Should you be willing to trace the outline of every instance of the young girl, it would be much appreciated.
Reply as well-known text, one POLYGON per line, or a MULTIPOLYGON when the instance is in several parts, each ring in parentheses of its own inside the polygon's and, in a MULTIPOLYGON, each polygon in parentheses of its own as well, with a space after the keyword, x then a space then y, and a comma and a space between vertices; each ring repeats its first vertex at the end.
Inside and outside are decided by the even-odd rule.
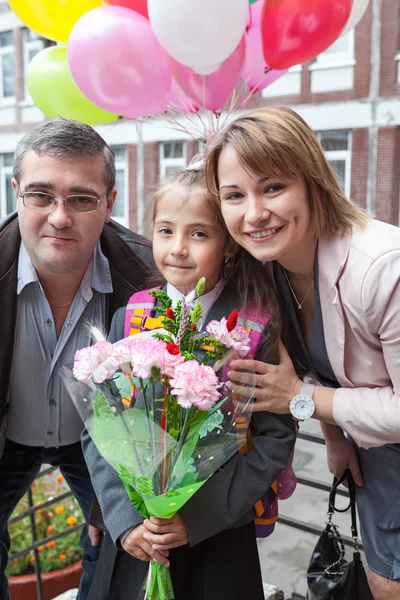
MULTIPOLYGON (((101 556, 89 600, 135 600, 140 593, 151 557, 170 566, 176 600, 262 600, 264 596, 254 525, 254 505, 265 493, 286 465, 295 440, 293 421, 287 416, 254 413, 251 420, 252 448, 247 455, 237 454, 221 469, 213 475, 173 518, 166 520, 152 518, 144 521, 131 504, 125 491, 114 471, 98 454, 88 436, 83 439, 85 453, 108 531, 104 539, 101 556), (116 551, 120 543, 125 552, 116 551)), ((193 289, 201 277, 206 277, 206 288, 199 300, 203 309, 201 329, 211 320, 228 316, 232 310, 252 301, 261 309, 267 305, 274 316, 263 339, 262 352, 258 352, 259 359, 272 361, 276 358, 279 339, 279 320, 272 286, 258 286, 258 282, 266 282, 262 265, 237 247, 227 232, 220 215, 206 191, 202 170, 190 169, 173 174, 162 182, 155 196, 153 220, 153 253, 158 270, 166 282, 166 292, 176 301, 193 289)), ((125 309, 120 309, 114 317, 110 335, 111 342, 124 337, 125 309)))

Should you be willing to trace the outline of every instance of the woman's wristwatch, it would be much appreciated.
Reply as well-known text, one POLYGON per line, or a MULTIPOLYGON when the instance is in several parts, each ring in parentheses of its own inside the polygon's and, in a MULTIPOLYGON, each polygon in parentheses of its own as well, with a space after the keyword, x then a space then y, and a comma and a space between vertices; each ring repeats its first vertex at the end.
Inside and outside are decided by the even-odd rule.
POLYGON ((291 400, 289 406, 290 412, 294 419, 299 421, 303 421, 309 418, 311 418, 314 413, 315 409, 315 405, 312 397, 315 386, 309 383, 303 383, 301 389, 300 393, 294 396, 291 400))

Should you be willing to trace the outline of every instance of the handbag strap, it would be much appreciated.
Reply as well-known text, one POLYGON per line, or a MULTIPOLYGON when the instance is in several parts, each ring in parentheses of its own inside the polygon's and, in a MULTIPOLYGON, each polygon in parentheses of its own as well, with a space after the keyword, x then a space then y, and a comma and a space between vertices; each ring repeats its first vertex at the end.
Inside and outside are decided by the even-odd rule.
POLYGON ((346 512, 350 507, 351 511, 351 530, 354 547, 355 552, 359 553, 359 547, 358 532, 356 515, 355 484, 352 475, 349 469, 346 469, 342 476, 338 479, 334 478, 332 488, 329 497, 329 502, 328 515, 333 515, 334 512, 346 512), (342 510, 335 507, 336 492, 339 485, 343 483, 347 478, 350 501, 348 506, 342 510))

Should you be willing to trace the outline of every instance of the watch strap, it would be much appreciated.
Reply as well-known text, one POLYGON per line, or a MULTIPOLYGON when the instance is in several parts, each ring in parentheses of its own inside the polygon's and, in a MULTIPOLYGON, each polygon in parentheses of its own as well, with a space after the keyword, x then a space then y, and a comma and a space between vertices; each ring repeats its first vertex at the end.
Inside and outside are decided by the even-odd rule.
POLYGON ((303 382, 302 384, 300 393, 308 396, 311 398, 312 398, 315 386, 314 384, 308 383, 303 382))

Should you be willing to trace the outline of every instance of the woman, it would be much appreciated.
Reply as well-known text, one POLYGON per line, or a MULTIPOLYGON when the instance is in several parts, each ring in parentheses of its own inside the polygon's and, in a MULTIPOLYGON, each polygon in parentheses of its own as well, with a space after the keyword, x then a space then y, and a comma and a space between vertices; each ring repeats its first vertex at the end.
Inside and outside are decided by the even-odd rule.
MULTIPOLYGON (((244 115, 233 122, 215 138, 207 154, 205 169, 207 184, 221 210, 229 231, 238 244, 272 269, 294 343, 293 356, 318 383, 316 387, 302 382, 297 376, 291 359, 282 345, 279 366, 251 361, 256 373, 258 409, 281 414, 290 413, 299 420, 312 416, 320 421, 326 439, 329 467, 337 477, 349 466, 358 485, 357 500, 365 549, 370 571, 370 585, 376 600, 400 599, 400 320, 400 229, 371 219, 364 212, 348 201, 341 191, 316 135, 295 112, 287 108, 263 108, 244 115), (350 435, 352 443, 345 437, 344 432, 350 435)), ((240 385, 246 385, 248 361, 236 361, 229 375, 234 388, 240 392, 240 385)))

